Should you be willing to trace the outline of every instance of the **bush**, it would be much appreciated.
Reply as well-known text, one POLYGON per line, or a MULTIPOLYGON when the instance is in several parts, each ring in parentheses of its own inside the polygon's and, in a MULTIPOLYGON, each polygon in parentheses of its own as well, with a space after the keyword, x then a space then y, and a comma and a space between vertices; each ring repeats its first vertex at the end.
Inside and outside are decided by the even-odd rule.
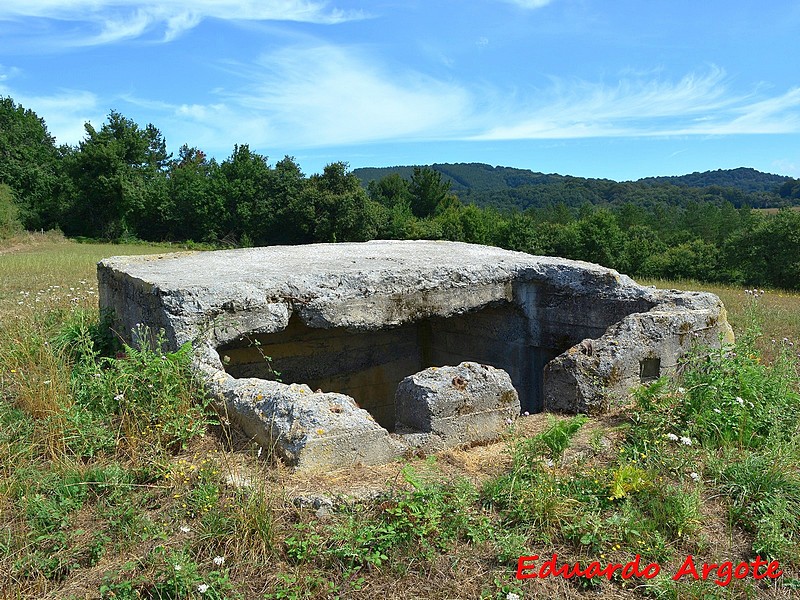
POLYGON ((0 184, 0 239, 6 238, 20 232, 23 228, 19 218, 19 212, 14 200, 13 192, 6 184, 0 184))

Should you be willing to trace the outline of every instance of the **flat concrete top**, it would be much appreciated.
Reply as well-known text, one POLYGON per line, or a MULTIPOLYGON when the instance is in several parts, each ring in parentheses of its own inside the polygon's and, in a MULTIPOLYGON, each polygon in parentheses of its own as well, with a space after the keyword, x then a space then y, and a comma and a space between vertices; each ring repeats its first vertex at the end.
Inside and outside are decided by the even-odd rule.
POLYGON ((268 294, 285 295, 312 293, 322 290, 344 292, 348 288, 409 286, 413 289, 436 287, 437 282, 452 285, 484 284, 512 280, 524 270, 535 280, 540 276, 559 279, 565 287, 604 284, 611 287, 639 287, 628 277, 594 264, 557 258, 536 256, 487 246, 445 241, 372 241, 363 243, 314 244, 301 246, 283 246, 203 252, 111 257, 101 261, 100 266, 124 273, 167 292, 177 290, 187 293, 241 289, 245 283, 251 294, 257 290, 268 294))

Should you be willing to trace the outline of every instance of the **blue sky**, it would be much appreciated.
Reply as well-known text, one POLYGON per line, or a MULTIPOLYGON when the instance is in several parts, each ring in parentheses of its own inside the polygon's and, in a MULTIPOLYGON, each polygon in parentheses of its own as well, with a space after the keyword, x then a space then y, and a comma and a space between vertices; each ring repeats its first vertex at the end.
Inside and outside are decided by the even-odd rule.
POLYGON ((375 0, 370 2, 354 0, 4 0, 0 5, 0 95, 9 95, 44 118, 59 143, 78 143, 86 120, 99 127, 112 108, 142 125, 153 122, 163 133, 173 153, 185 142, 222 160, 243 142, 274 161, 293 155, 306 173, 319 172, 326 163, 343 159, 353 167, 444 162, 479 162, 566 174, 622 180, 743 166, 800 178, 800 3, 796 0, 375 0))

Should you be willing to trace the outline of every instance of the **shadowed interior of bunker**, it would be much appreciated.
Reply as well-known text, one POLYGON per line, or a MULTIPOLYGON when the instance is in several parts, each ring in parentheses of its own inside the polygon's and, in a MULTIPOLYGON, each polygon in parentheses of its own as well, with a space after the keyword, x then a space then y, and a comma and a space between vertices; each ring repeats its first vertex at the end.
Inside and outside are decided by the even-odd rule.
POLYGON ((519 394, 523 411, 540 412, 542 405, 542 375, 545 364, 581 339, 565 334, 552 348, 534 345, 527 317, 514 303, 504 303, 447 318, 435 317, 377 330, 322 329, 308 327, 295 315, 284 330, 276 333, 247 336, 217 349, 227 372, 235 377, 257 377, 265 379, 278 379, 284 383, 306 383, 314 390, 344 393, 354 398, 359 406, 369 411, 380 425, 392 431, 395 425, 394 397, 397 386, 403 378, 432 366, 456 365, 463 361, 472 361, 500 368, 507 372, 519 394))

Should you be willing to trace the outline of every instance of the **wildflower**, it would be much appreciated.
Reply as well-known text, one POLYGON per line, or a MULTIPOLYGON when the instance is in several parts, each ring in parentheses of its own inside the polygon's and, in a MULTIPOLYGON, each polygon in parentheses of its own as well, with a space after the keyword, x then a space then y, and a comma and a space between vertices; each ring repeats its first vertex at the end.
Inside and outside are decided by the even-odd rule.
POLYGON ((114 400, 119 402, 120 401, 124 400, 124 395, 121 393, 114 396, 114 400))
POLYGON ((668 433, 664 436, 668 439, 672 441, 678 441, 678 436, 672 433, 668 433))
POLYGON ((680 443, 684 445, 690 446, 692 445, 692 441, 690 438, 685 436, 681 436, 680 439, 680 443))
POLYGON ((735 400, 740 406, 744 406, 744 401, 741 397, 737 396, 735 399, 735 400))
POLYGON ((684 394, 686 393, 686 389, 682 387, 678 387, 677 389, 677 393, 680 394, 684 394))
POLYGON ((176 571, 180 571, 182 570, 182 566, 179 564, 174 564, 174 570, 176 571))
POLYGON ((214 565, 218 566, 218 567, 223 565, 226 559, 222 556, 215 556, 213 560, 214 565))
POLYGON ((713 411, 718 414, 721 414, 722 411, 718 408, 714 408, 713 411))
POLYGON ((509 592, 506 596, 506 600, 521 600, 521 598, 519 594, 513 592, 509 592))
POLYGON ((697 482, 700 480, 700 476, 699 474, 695 472, 691 472, 689 475, 689 476, 693 481, 697 482))
POLYGON ((189 533, 191 530, 191 528, 185 525, 184 525, 180 527, 180 531, 183 533, 189 533))
POLYGON ((206 584, 200 584, 197 586, 197 590, 200 594, 204 594, 209 588, 210 587, 206 584))

